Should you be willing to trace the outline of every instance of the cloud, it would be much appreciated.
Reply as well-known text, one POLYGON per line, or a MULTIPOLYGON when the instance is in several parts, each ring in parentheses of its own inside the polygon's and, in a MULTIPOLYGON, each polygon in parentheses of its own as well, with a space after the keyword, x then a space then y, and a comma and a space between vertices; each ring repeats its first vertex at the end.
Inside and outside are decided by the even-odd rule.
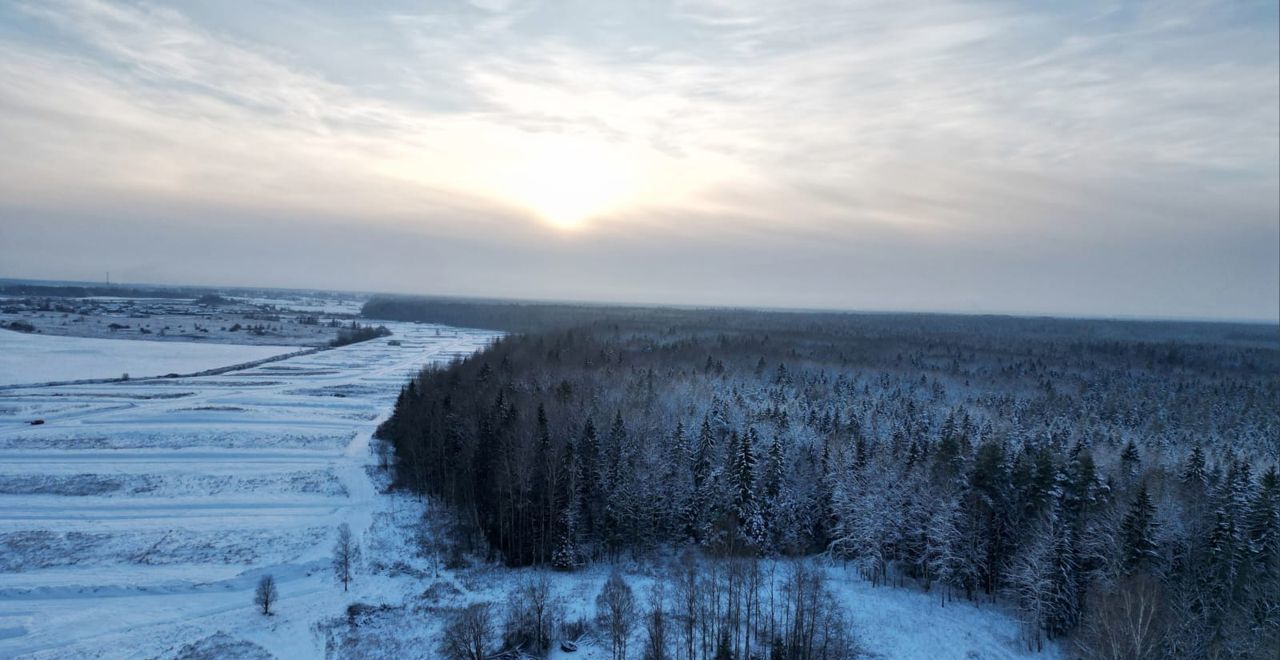
POLYGON ((776 304, 954 309, 960 297, 983 309, 1267 318, 1280 314, 1280 257, 1255 247, 1279 241, 1280 68, 1274 12, 1263 3, 1083 3, 1057 7, 998 2, 761 2, 581 3, 497 2, 388 6, 365 12, 315 5, 251 8, 231 19, 194 5, 55 0, 0 8, 0 205, 8 211, 53 219, 45 234, 25 228, 26 241, 51 241, 78 216, 120 225, 156 223, 192 232, 250 217, 286 233, 309 225, 370 234, 394 246, 405 235, 440 241, 477 256, 454 263, 473 277, 466 293, 508 294, 514 277, 494 271, 525 262, 517 287, 527 295, 776 304), (549 232, 537 215, 559 205, 527 190, 548 167, 590 181, 628 179, 594 206, 595 219, 575 238, 549 232), (877 281, 881 293, 849 293, 853 282, 877 281), (669 283, 645 264, 661 261, 673 274, 669 283), (556 150, 591 155, 571 163, 556 150), (842 262, 811 273, 803 264, 842 262))

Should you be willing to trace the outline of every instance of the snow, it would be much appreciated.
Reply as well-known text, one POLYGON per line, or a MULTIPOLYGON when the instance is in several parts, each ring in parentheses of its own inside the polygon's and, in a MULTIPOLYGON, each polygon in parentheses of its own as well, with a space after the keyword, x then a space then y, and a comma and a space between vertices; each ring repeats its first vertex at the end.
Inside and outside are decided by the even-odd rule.
MULTIPOLYGON (((414 324, 387 323, 400 347, 380 339, 213 376, 0 390, 0 657, 341 657, 380 658, 433 657, 445 612, 473 601, 506 602, 508 591, 529 573, 490 566, 444 570, 420 551, 414 535, 430 504, 405 493, 384 491, 389 475, 377 467, 370 434, 387 415, 401 385, 424 364, 443 364, 481 348, 496 334, 414 324), (337 527, 349 524, 364 553, 346 594, 329 566, 337 527), (281 593, 271 617, 261 615, 251 601, 256 581, 269 572, 281 593), (346 608, 355 602, 369 606, 349 621, 346 608), (37 416, 47 422, 35 428, 25 422, 37 416)), ((1028 654, 1017 640, 1017 623, 1003 608, 939 602, 913 589, 876 588, 838 565, 825 569, 867 650, 881 658, 1059 658, 1060 649, 1028 654)), ((548 573, 572 619, 589 619, 609 566, 593 566, 572 574, 548 573)), ((122 360, 150 341, 76 340, 92 342, 102 360, 122 360)), ((661 567, 631 562, 622 567, 641 601, 661 567)), ((576 654, 552 653, 559 660, 606 658, 608 650, 589 638, 576 654)), ((193 345, 197 349, 248 347, 193 345)))
MULTIPOLYGON (((393 503, 377 492, 370 476, 370 437, 405 381, 421 367, 467 355, 494 339, 494 333, 411 324, 389 324, 400 347, 380 339, 214 376, 0 389, 0 657, 147 657, 196 650, 214 656, 264 651, 280 658, 322 657, 321 639, 310 631, 315 622, 340 615, 355 592, 345 597, 327 566, 337 526, 345 521, 362 538, 378 510, 393 503), (274 575, 281 595, 276 617, 262 617, 252 606, 252 590, 262 573, 274 575), (33 417, 46 420, 40 427, 26 424, 33 417)), ((19 357, 3 357, 4 375, 19 374, 22 381, 147 374, 146 364, 155 364, 154 373, 196 371, 297 350, 3 334, 19 357), (91 371, 99 364, 127 364, 104 373, 91 371)), ((395 580, 360 580, 364 588, 394 588, 395 580)))
POLYGON ((296 351, 299 347, 208 344, 54 336, 0 330, 0 385, 95 379, 118 378, 127 373, 133 378, 179 373, 195 373, 215 368, 260 360, 296 351))
POLYGON ((1040 653, 1028 652, 1019 637, 1018 625, 1009 612, 992 604, 979 605, 965 601, 953 601, 942 606, 937 596, 931 596, 914 589, 874 586, 856 576, 856 568, 829 570, 833 590, 842 602, 865 647, 884 658, 928 658, 966 660, 988 660, 1022 658, 1053 660, 1066 657, 1056 644, 1051 643, 1040 653))

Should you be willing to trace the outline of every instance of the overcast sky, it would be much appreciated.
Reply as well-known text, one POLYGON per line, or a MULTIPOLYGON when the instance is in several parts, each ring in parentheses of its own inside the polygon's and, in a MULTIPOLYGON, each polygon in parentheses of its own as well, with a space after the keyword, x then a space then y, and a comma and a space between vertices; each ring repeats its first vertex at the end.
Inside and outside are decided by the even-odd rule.
POLYGON ((100 2, 96 0, 18 0, 0 3, 0 276, 118 281, 273 286, 658 303, 1277 320, 1280 307, 1280 39, 1276 2, 829 2, 713 0, 678 1, 484 2, 100 2))

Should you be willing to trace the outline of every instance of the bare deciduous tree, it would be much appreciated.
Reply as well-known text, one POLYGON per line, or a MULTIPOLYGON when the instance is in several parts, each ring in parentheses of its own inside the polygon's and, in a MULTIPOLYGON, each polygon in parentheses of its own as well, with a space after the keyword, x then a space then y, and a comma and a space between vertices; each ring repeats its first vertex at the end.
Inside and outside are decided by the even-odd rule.
POLYGON ((508 647, 523 647, 537 655, 550 648, 553 630, 562 616, 561 605, 552 592, 550 581, 545 574, 540 573, 523 581, 511 594, 506 624, 505 639, 508 647))
POLYGON ((675 589, 681 627, 683 634, 684 656, 691 660, 695 657, 695 645, 698 640, 697 633, 700 623, 700 605, 702 598, 702 585, 700 579, 701 570, 697 556, 690 552, 686 552, 681 556, 676 572, 675 589))
POLYGON ((664 579, 660 578, 654 582, 650 591, 650 606, 645 623, 645 628, 647 635, 644 657, 645 660, 666 660, 670 657, 668 653, 665 584, 664 579))
POLYGON ((260 579, 255 590, 254 602, 256 606, 260 608, 262 614, 268 616, 272 614, 271 608, 278 597, 278 593, 273 576, 268 573, 260 579))
POLYGON ((1145 660, 1159 656, 1166 620, 1163 604, 1165 600, 1160 582, 1144 573, 1122 579, 1113 590, 1094 589, 1089 601, 1089 614, 1084 621, 1078 641, 1079 651, 1088 660, 1145 660))
POLYGON ((338 534, 334 549, 333 566, 338 579, 343 583, 345 593, 352 578, 354 565, 359 559, 359 548, 347 523, 342 523, 338 529, 338 534))
POLYGON ((453 660, 486 660, 488 653, 494 633, 492 607, 491 603, 474 603, 455 613, 446 624, 440 646, 442 655, 453 660))
POLYGON ((635 623, 636 609, 635 597, 631 588, 616 568, 609 576, 596 600, 597 616, 600 623, 609 633, 613 660, 625 660, 628 640, 635 623))

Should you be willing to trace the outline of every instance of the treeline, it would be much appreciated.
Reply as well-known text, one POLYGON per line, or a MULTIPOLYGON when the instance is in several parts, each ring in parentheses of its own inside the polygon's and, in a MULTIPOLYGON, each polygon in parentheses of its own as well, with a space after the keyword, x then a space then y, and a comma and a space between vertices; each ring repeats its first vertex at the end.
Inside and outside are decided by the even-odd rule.
POLYGON ((947 339, 977 334, 993 339, 1008 338, 1068 344, 1088 340, 1095 350, 1125 353, 1139 348, 1147 359, 1176 361, 1181 347, 1186 344, 1212 344, 1265 349, 1272 360, 1280 341, 1280 328, 1273 324, 1069 319, 1038 317, 978 316, 914 313, 796 312, 727 308, 694 308, 650 307, 606 304, 521 302, 492 299, 467 299, 377 295, 362 305, 363 318, 440 324, 529 334, 577 328, 618 329, 622 327, 712 332, 747 332, 787 334, 799 331, 831 337, 874 337, 884 339, 947 339))
POLYGON ((370 319, 431 322, 458 327, 481 328, 517 332, 541 331, 566 328, 608 319, 613 322, 643 321, 654 322, 656 317, 677 320, 685 316, 685 312, 673 309, 659 309, 627 306, 560 303, 528 303, 512 301, 455 299, 381 295, 373 297, 362 306, 361 316, 370 319))
MULTIPOLYGON (((722 557, 798 556, 822 553, 856 563, 867 579, 935 592, 940 600, 1007 598, 1019 607, 1031 648, 1047 638, 1075 634, 1089 654, 1119 644, 1118 657, 1259 657, 1280 642, 1280 487, 1275 466, 1280 441, 1280 351, 1221 341, 1132 341, 1128 325, 952 317, 859 317, 675 311, 681 322, 609 319, 575 328, 512 336, 445 370, 425 372, 406 386, 381 434, 395 445, 400 482, 453 504, 464 533, 511 565, 549 564, 565 571, 598 559, 689 543, 722 557)), ((1160 329, 1204 337, 1222 330, 1160 329)))
POLYGON ((112 297, 131 298, 171 298, 194 297, 193 290, 176 288, 170 289, 158 289, 116 286, 50 285, 22 284, 0 284, 0 295, 11 296, 31 296, 57 298, 112 297))
POLYGON ((391 331, 384 326, 365 325, 352 321, 350 325, 338 329, 337 336, 328 343, 332 347, 338 347, 392 335, 391 331))

